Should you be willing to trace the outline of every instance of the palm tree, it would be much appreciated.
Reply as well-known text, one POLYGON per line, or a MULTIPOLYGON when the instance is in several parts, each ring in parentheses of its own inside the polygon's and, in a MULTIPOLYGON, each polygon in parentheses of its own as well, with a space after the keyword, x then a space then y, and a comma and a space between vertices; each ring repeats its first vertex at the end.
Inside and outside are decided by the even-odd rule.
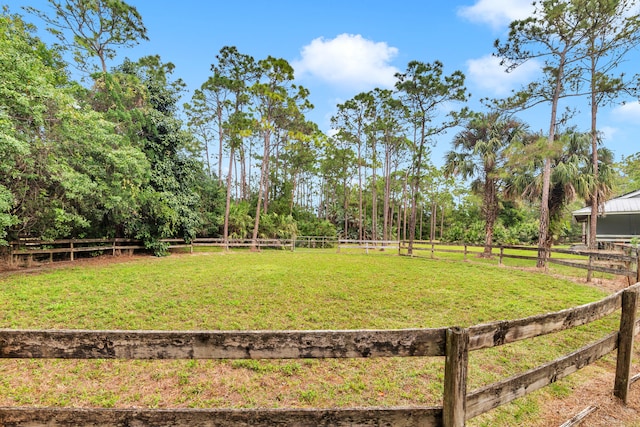
MULTIPOLYGON (((565 206, 578 198, 589 201, 595 181, 591 151, 591 132, 579 133, 573 129, 557 137, 550 156, 552 163, 552 173, 550 179, 550 189, 548 205, 550 224, 550 232, 542 244, 547 254, 551 247, 554 235, 558 234, 562 222, 565 206)), ((532 143, 521 147, 521 157, 512 159, 506 194, 512 198, 524 198, 530 201, 539 201, 542 193, 542 171, 544 156, 539 143, 532 143)), ((601 147, 598 151, 598 196, 605 200, 610 196, 615 174, 613 168, 613 155, 611 151, 601 147)), ((541 137, 539 141, 547 139, 541 137)))
POLYGON ((468 122, 464 130, 457 134, 453 141, 453 150, 447 153, 446 158, 445 171, 447 175, 458 175, 465 179, 474 178, 471 184, 472 190, 482 196, 482 211, 485 221, 485 243, 483 256, 490 258, 494 227, 499 211, 499 194, 504 181, 505 173, 505 165, 509 157, 509 147, 525 135, 523 123, 515 119, 505 117, 496 111, 477 115, 468 122))

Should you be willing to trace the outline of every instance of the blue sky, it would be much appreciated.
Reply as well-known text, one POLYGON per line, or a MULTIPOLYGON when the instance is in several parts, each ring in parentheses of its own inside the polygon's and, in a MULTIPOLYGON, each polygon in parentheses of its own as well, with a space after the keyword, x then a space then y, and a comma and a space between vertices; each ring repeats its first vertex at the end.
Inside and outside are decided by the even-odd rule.
MULTIPOLYGON (((117 65, 125 57, 136 59, 144 55, 159 54, 164 61, 175 63, 174 75, 183 79, 191 90, 198 88, 210 74, 210 66, 223 46, 236 46, 241 53, 249 54, 257 60, 272 56, 287 59, 296 69, 296 82, 308 88, 315 110, 308 116, 325 131, 329 130, 329 120, 337 105, 361 92, 378 87, 392 87, 394 73, 405 69, 408 62, 414 60, 425 62, 442 61, 448 74, 459 69, 467 76, 467 87, 472 96, 471 109, 480 109, 479 99, 486 97, 501 97, 533 80, 539 72, 539 63, 527 63, 508 75, 492 56, 494 39, 506 40, 509 21, 527 16, 531 10, 530 0, 398 0, 394 2, 377 0, 224 0, 127 0, 141 13, 150 40, 130 49, 123 49, 110 66, 117 65)), ((633 99, 624 104, 602 109, 599 118, 599 127, 604 133, 606 146, 614 151, 617 159, 640 151, 640 104, 633 99)), ((549 107, 545 105, 520 115, 535 131, 549 129, 549 107)), ((450 149, 453 134, 439 137, 431 159, 437 165, 441 164, 444 153, 450 149)), ((572 120, 580 130, 589 130, 589 106, 585 100, 578 100, 579 115, 572 120)), ((30 5, 44 11, 50 10, 46 0, 10 0, 11 12, 22 12, 19 6, 30 5)), ((640 72, 640 51, 636 48, 625 65, 629 74, 640 72)), ((43 24, 35 17, 26 17, 40 28, 39 34, 48 41, 43 24)))

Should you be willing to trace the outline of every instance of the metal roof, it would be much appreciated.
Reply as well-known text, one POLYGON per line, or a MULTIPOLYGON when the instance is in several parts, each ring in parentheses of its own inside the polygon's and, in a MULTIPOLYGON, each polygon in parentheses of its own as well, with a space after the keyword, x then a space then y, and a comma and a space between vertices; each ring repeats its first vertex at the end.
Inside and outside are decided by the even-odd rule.
MULTIPOLYGON (((610 200, 604 203, 601 209, 604 214, 629 214, 640 213, 640 190, 638 190, 610 200)), ((573 216, 591 216, 591 207, 586 207, 572 212, 573 216)))

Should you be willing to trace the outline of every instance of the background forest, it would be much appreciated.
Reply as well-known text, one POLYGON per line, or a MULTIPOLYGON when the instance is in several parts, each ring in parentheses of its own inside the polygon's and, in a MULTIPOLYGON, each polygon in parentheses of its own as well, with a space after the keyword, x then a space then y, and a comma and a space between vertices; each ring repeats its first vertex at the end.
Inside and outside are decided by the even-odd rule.
POLYGON ((210 77, 191 92, 174 73, 174 66, 153 55, 133 60, 118 56, 123 49, 147 38, 146 29, 136 9, 121 0, 50 0, 50 11, 30 9, 17 13, 4 6, 0 22, 0 245, 19 237, 56 238, 127 237, 140 239, 158 255, 167 249, 161 238, 208 236, 230 238, 287 238, 293 235, 317 235, 359 239, 436 239, 474 243, 519 243, 549 246, 558 239, 580 239, 581 228, 571 220, 570 209, 586 204, 596 207, 609 197, 640 189, 640 152, 617 161, 601 142, 597 125, 598 105, 638 98, 638 77, 618 73, 617 66, 640 42, 640 27, 636 1, 547 0, 539 2, 533 17, 512 23, 508 40, 496 41, 496 54, 512 69, 534 57, 545 58, 545 76, 508 98, 484 101, 484 111, 469 111, 463 72, 446 73, 443 63, 412 61, 396 77, 395 89, 377 89, 362 93, 337 106, 329 135, 305 117, 312 108, 307 89, 295 84, 292 65, 278 57, 254 58, 229 45, 221 49, 212 64, 210 77), (583 95, 592 116, 591 129, 576 129, 570 111, 556 111, 559 98, 583 95), (540 103, 549 104, 549 130, 534 132, 516 114, 540 103), (446 131, 453 134, 444 166, 435 167, 430 155, 435 143, 446 131), (28 14, 42 18, 60 42, 49 46, 36 36, 28 14))

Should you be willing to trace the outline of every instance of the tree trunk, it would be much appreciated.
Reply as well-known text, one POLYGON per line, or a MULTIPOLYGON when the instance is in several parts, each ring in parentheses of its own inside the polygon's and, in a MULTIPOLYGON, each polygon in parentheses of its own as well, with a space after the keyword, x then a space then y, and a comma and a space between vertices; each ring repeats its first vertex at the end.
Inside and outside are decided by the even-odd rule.
POLYGON ((484 187, 484 199, 483 203, 485 212, 485 239, 483 257, 490 258, 492 253, 493 236, 495 223, 497 216, 497 198, 495 184, 495 180, 486 177, 484 187))
MULTIPOLYGON (((547 154, 544 162, 542 195, 540 211, 540 218, 538 248, 538 258, 536 266, 539 268, 545 268, 548 255, 548 250, 546 246, 549 239, 550 230, 549 229, 550 224, 549 211, 549 197, 551 178, 551 154, 547 154)), ((564 68, 566 60, 566 51, 561 54, 558 67, 554 91, 551 106, 551 114, 547 147, 550 151, 554 145, 558 103, 562 89, 562 80, 564 77, 564 68)))
POLYGON ((442 241, 443 237, 444 216, 444 207, 445 206, 441 205, 441 209, 440 226, 440 231, 439 240, 442 241))
MULTIPOLYGON (((420 181, 420 177, 424 147, 424 140, 421 140, 418 151, 418 154, 415 165, 414 170, 415 175, 413 180, 411 213, 410 215, 409 232, 408 255, 412 255, 413 249, 413 242, 415 239, 417 216, 417 205, 419 193, 420 181)), ((424 134, 424 129, 422 133, 424 134)))
POLYGON ((595 60, 592 56, 591 61, 591 73, 592 77, 591 92, 591 126, 592 148, 592 162, 594 183, 590 194, 591 210, 590 227, 588 249, 597 249, 597 225, 599 206, 600 201, 598 192, 600 187, 599 178, 598 150, 597 127, 597 117, 598 105, 595 86, 596 72, 596 67, 595 60))
POLYGON ((292 179, 292 187, 291 196, 290 207, 289 211, 291 216, 293 213, 293 209, 296 192, 296 188, 297 182, 298 173, 297 172, 293 174, 292 179))
POLYGON ((264 138, 264 150, 263 159, 261 167, 261 172, 259 182, 258 195, 255 218, 254 227, 252 236, 252 240, 251 251, 258 251, 257 243, 260 219, 262 199, 264 192, 265 182, 267 170, 267 165, 270 141, 270 131, 266 130, 264 138))
POLYGON ((390 150, 387 143, 387 148, 385 154, 385 166, 384 170, 385 180, 384 201, 383 203, 384 207, 383 209, 384 213, 383 222, 383 240, 390 240, 389 230, 390 226, 391 219, 389 218, 390 188, 390 177, 391 173, 390 156, 390 150))
POLYGON ((424 208, 425 207, 421 206, 420 211, 420 216, 419 235, 419 240, 422 240, 423 232, 423 224, 424 208))
POLYGON ((248 200, 249 196, 248 193, 247 182, 246 159, 244 146, 239 146, 240 176, 240 181, 239 185, 240 191, 240 198, 243 200, 248 200))
POLYGON ((348 240, 348 212, 349 200, 347 186, 347 182, 346 177, 343 181, 344 203, 344 238, 348 240))
POLYGON ((225 210, 224 224, 223 233, 223 237, 225 246, 225 250, 229 250, 228 234, 229 228, 229 221, 231 198, 231 192, 232 186, 231 185, 233 168, 234 150, 232 146, 230 150, 229 165, 229 169, 227 177, 226 201, 225 210))
POLYGON ((430 242, 433 242, 435 239, 435 231, 437 224, 437 205, 435 201, 432 201, 431 208, 430 229, 430 242))
POLYGON ((376 159, 377 149, 374 135, 372 143, 372 187, 371 191, 372 197, 372 231, 371 236, 373 241, 377 241, 377 221, 378 217, 377 206, 377 181, 376 183, 377 175, 376 159))
MULTIPOLYGON (((217 113, 218 123, 218 137, 219 143, 218 158, 218 179, 221 184, 222 181, 222 171, 223 149, 223 145, 224 135, 222 123, 222 109, 220 104, 218 103, 217 113)), ((209 166, 209 174, 211 173, 211 169, 210 165, 209 160, 207 162, 209 166)), ((208 143, 207 145, 207 157, 209 157, 208 143)))
POLYGON ((359 205, 359 239, 361 242, 364 238, 363 233, 363 220, 364 222, 363 213, 363 202, 362 179, 362 165, 361 148, 360 135, 358 141, 358 171, 359 205))

